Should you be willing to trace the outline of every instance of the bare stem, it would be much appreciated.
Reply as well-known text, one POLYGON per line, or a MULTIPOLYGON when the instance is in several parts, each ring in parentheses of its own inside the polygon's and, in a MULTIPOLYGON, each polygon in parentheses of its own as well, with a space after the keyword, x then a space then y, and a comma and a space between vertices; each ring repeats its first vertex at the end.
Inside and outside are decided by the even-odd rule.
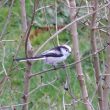
POLYGON ((2 39, 4 34, 5 34, 7 27, 7 26, 9 23, 11 17, 12 9, 14 2, 14 0, 12 0, 11 5, 9 9, 8 15, 4 26, 2 31, 0 35, 0 41, 2 39))
MULTIPOLYGON (((82 62, 80 62, 76 64, 76 69, 78 77, 78 78, 80 85, 83 99, 84 103, 85 106, 87 110, 92 110, 91 104, 89 98, 88 97, 88 93, 84 77, 82 68, 81 63, 82 62)), ((73 46, 74 56, 76 61, 80 61, 80 55, 79 46, 78 39, 77 26, 77 22, 76 22, 72 24, 71 27, 71 33, 73 42, 73 46)), ((70 7, 75 7, 73 8, 69 8, 70 12, 70 17, 71 21, 75 21, 77 19, 76 16, 76 4, 75 0, 69 0, 69 3, 70 7)))
MULTIPOLYGON (((26 14, 25 5, 25 0, 20 0, 21 6, 22 24, 23 31, 25 34, 24 38, 25 40, 25 53, 26 57, 32 57, 33 56, 33 52, 30 40, 29 41, 29 37, 30 33, 34 18, 35 15, 36 5, 38 2, 37 0, 34 1, 34 8, 31 21, 30 25, 28 27, 27 24, 26 14)), ((31 71, 32 63, 28 61, 26 63, 26 70, 24 76, 24 94, 22 98, 23 98, 23 103, 27 103, 23 105, 22 110, 28 110, 28 102, 27 104, 29 97, 28 95, 27 95, 29 91, 30 86, 29 82, 30 84, 30 78, 29 77, 31 73, 31 71)))
POLYGON ((63 28, 59 30, 54 34, 40 46, 40 48, 34 53, 34 57, 46 44, 54 38, 60 33, 63 31, 76 22, 77 22, 85 18, 90 16, 94 13, 99 11, 106 7, 110 4, 110 2, 102 6, 96 10, 90 13, 80 17, 72 21, 64 27, 63 28))
MULTIPOLYGON (((92 56, 93 60, 94 71, 95 71, 96 85, 98 87, 95 87, 99 89, 97 89, 98 93, 97 91, 98 95, 98 99, 99 103, 98 101, 100 109, 101 110, 102 110, 102 90, 101 83, 99 83, 100 79, 100 71, 99 58, 98 54, 96 54, 92 56)), ((92 52, 96 52, 97 50, 96 35, 96 31, 98 31, 94 28, 97 27, 96 20, 97 16, 97 12, 92 14, 91 25, 91 30, 90 34, 91 40, 92 52)), ((98 6, 98 4, 97 0, 94 0, 92 1, 93 11, 97 10, 98 6)))
MULTIPOLYGON (((80 62, 84 61, 85 60, 96 54, 98 54, 106 49, 109 45, 108 43, 105 47, 87 56, 81 59, 74 62, 70 64, 66 65, 65 64, 65 69, 66 67, 70 67, 79 63, 80 62)), ((30 77, 31 78, 37 75, 44 74, 48 72, 49 71, 54 71, 59 69, 64 68, 64 67, 64 66, 58 66, 60 67, 55 68, 57 69, 51 68, 47 69, 43 71, 41 71, 35 74, 30 74, 29 78, 30 77)))

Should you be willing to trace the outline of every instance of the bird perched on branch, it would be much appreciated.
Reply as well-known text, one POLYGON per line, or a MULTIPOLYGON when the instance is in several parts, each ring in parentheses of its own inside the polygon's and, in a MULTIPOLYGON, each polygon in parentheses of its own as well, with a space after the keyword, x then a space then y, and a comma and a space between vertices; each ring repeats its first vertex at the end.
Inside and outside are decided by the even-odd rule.
POLYGON ((44 60, 44 62, 51 65, 55 67, 58 63, 62 62, 67 59, 68 55, 69 56, 71 52, 71 47, 67 45, 60 45, 62 46, 58 46, 48 50, 34 57, 26 58, 17 58, 13 60, 21 62, 26 61, 31 61, 40 60, 44 60))

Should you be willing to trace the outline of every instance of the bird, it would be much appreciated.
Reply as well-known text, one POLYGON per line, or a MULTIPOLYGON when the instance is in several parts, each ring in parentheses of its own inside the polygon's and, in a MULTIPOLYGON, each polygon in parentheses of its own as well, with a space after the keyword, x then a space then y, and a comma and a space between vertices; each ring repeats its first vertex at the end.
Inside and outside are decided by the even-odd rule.
POLYGON ((56 67, 58 63, 60 63, 66 60, 67 58, 71 53, 71 47, 70 46, 65 44, 66 45, 63 45, 57 46, 51 49, 45 51, 38 55, 34 57, 31 57, 27 58, 29 57, 25 58, 15 58, 14 60, 19 62, 28 61, 43 60, 45 60, 43 61, 47 64, 53 65, 52 66, 56 67))

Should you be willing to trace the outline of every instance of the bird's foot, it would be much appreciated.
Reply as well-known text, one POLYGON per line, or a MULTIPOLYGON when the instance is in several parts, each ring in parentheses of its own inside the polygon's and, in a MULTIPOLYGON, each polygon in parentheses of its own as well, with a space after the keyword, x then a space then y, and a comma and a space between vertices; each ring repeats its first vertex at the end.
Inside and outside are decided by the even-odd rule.
POLYGON ((54 70, 56 70, 58 68, 54 65, 52 65, 54 70))
POLYGON ((61 66, 62 68, 66 68, 66 64, 62 64, 61 66))

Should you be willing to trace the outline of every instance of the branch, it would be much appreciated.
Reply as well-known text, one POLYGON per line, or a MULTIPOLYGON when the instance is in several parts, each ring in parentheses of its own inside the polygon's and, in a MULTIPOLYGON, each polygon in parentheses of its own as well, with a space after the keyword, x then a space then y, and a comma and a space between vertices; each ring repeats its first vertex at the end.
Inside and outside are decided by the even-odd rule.
MULTIPOLYGON (((21 104, 23 103, 20 104, 13 104, 9 106, 6 106, 0 107, 0 110, 5 110, 5 109, 17 107, 25 105, 31 103, 29 102, 25 103, 21 104)), ((14 110, 14 109, 13 108, 13 110, 14 110)), ((15 108, 15 110, 16 110, 16 109, 15 108)))
POLYGON ((90 13, 80 17, 81 18, 78 18, 75 20, 71 22, 61 29, 51 36, 48 40, 43 43, 40 47, 34 54, 35 57, 37 53, 50 41, 60 33, 70 26, 76 22, 77 22, 85 18, 90 16, 94 13, 96 13, 96 12, 101 10, 106 7, 110 4, 110 2, 102 6, 96 10, 90 13))
POLYGON ((31 17, 31 22, 26 32, 25 39, 26 37, 25 44, 25 53, 26 57, 28 57, 27 53, 28 49, 27 46, 28 48, 29 38, 30 33, 33 23, 36 12, 36 7, 39 7, 37 6, 38 4, 38 0, 34 0, 34 8, 32 18, 31 17))
MULTIPOLYGON (((30 24, 27 29, 27 25, 26 15, 25 4, 25 0, 20 0, 21 4, 22 17, 22 21, 23 25, 22 23, 23 26, 21 27, 25 28, 23 30, 25 33, 25 37, 24 35, 25 41, 25 53, 26 57, 32 57, 33 56, 33 52, 31 43, 29 39, 29 37, 32 26, 35 15, 36 6, 38 5, 38 0, 34 0, 34 6, 31 22, 30 24)), ((28 61, 26 63, 26 70, 24 76, 24 93, 22 99, 23 99, 23 103, 27 103, 29 99, 29 97, 27 95, 29 91, 30 81, 29 76, 31 73, 31 71, 32 63, 28 61)), ((23 105, 22 110, 28 110, 28 104, 24 104, 26 105, 23 105)))
POLYGON ((12 0, 11 5, 9 9, 9 10, 8 14, 7 19, 4 26, 0 36, 0 41, 2 39, 5 32, 10 19, 12 11, 13 3, 14 5, 14 0, 12 0))
MULTIPOLYGON (((98 87, 97 92, 98 98, 98 102, 100 110, 102 110, 102 87, 100 82, 99 84, 100 78, 100 72, 101 74, 100 69, 99 58, 98 54, 96 54, 92 56, 93 63, 94 69, 96 71, 94 71, 96 82, 96 86, 98 87)), ((91 44, 92 52, 98 51, 97 50, 97 45, 96 38, 97 32, 96 34, 97 30, 94 28, 97 27, 97 20, 96 22, 97 16, 97 12, 92 14, 91 25, 90 23, 91 29, 90 36, 91 40, 91 44)), ((92 3, 92 4, 94 7, 93 6, 93 11, 97 10, 98 8, 98 1, 97 0, 93 0, 92 3)))
POLYGON ((61 66, 60 66, 56 68, 50 68, 46 70, 38 72, 39 73, 34 74, 30 74, 29 78, 30 76, 30 78, 34 76, 41 75, 39 74, 44 74, 49 71, 55 71, 59 69, 66 68, 73 66, 79 63, 80 62, 81 62, 87 59, 96 54, 98 54, 103 51, 108 47, 110 46, 110 44, 108 42, 106 46, 103 46, 105 47, 101 49, 83 58, 78 61, 76 61, 70 64, 63 66, 65 65, 61 66))
POLYGON ((37 87, 28 93, 27 96, 28 96, 40 88, 47 86, 52 84, 58 80, 58 78, 57 78, 53 80, 52 81, 47 83, 48 84, 42 84, 37 87))

